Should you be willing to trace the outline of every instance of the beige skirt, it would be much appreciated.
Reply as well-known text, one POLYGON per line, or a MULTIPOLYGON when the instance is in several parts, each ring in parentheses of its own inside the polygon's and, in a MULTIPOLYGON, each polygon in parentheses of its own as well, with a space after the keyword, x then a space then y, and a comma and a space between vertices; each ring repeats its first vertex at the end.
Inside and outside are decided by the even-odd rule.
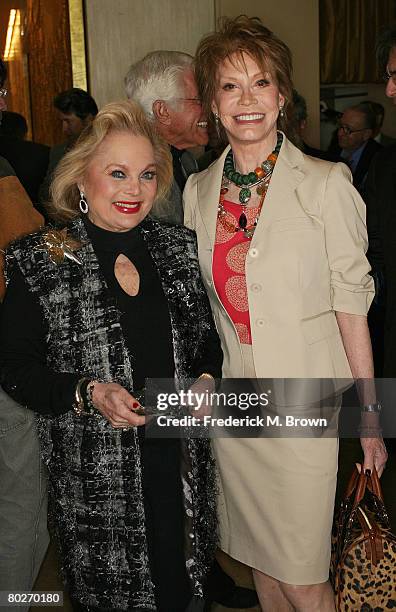
MULTIPOLYGON (((274 578, 286 583, 300 585, 323 583, 329 578, 330 542, 337 474, 338 440, 334 438, 246 438, 242 439, 216 438, 213 442, 219 477, 219 516, 220 548, 233 558, 274 578)), ((246 377, 255 377, 251 347, 243 344, 246 377)))

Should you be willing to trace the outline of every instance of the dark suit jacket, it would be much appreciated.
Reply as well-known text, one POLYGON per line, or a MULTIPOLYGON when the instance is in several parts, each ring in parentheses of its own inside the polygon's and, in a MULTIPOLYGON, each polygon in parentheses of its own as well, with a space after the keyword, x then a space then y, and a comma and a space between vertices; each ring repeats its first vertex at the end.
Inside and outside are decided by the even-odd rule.
POLYGON ((15 176, 15 173, 12 167, 6 159, 2 157, 0 157, 0 178, 6 177, 9 176, 15 176))
POLYGON ((375 272, 384 273, 387 287, 386 298, 385 347, 384 377, 396 377, 396 144, 382 149, 374 159, 367 177, 364 195, 367 208, 367 221, 369 240, 368 258, 375 272))
MULTIPOLYGON (((359 162, 353 173, 353 184, 362 194, 370 165, 373 158, 383 147, 378 143, 374 140, 370 138, 367 142, 362 153, 360 157, 359 162)), ((338 149, 334 149, 333 154, 340 156, 341 152, 341 148, 338 147, 338 149)), ((345 159, 340 159, 346 163, 347 163, 345 159)))
POLYGON ((46 222, 50 221, 46 215, 47 211, 47 205, 50 199, 50 188, 53 178, 54 172, 58 164, 67 151, 69 150, 70 146, 67 142, 53 146, 50 150, 49 155, 49 160, 45 176, 40 186, 38 194, 38 200, 46 218, 46 222))
POLYGON ((367 142, 365 147, 360 157, 359 162, 353 174, 353 180, 354 184, 357 189, 362 190, 364 186, 369 168, 374 156, 380 151, 384 148, 378 143, 374 140, 370 138, 367 142))
POLYGON ((192 154, 186 150, 179 150, 172 146, 169 147, 172 155, 173 169, 173 179, 171 189, 167 201, 158 206, 153 210, 152 215, 160 220, 177 225, 183 225, 183 219, 184 215, 182 195, 187 178, 192 174, 199 171, 198 165, 192 154))
POLYGON ((312 147, 303 141, 303 146, 302 150, 304 154, 309 155, 313 157, 336 163, 345 161, 336 154, 328 151, 325 151, 312 147))
POLYGON ((46 174, 49 158, 49 147, 28 141, 21 140, 8 136, 0 136, 0 156, 4 157, 10 164, 14 170, 16 175, 28 194, 33 203, 38 203, 38 190, 46 174))

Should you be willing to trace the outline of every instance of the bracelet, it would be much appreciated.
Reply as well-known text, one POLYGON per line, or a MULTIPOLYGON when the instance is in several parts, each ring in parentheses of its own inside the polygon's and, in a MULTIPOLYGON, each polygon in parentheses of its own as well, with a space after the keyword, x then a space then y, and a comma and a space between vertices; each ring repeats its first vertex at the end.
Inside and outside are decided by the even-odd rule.
POLYGON ((73 404, 73 409, 78 416, 90 414, 85 411, 86 405, 84 401, 84 397, 86 392, 86 389, 90 381, 90 378, 82 377, 77 383, 75 391, 75 400, 73 404))
POLYGON ((93 394, 95 386, 96 382, 98 381, 92 380, 87 384, 86 391, 86 408, 90 415, 91 414, 95 413, 97 409, 96 408, 93 402, 93 394))
POLYGON ((82 377, 78 382, 76 386, 75 393, 75 401, 73 404, 73 408, 77 416, 91 416, 95 414, 99 415, 93 402, 92 398, 94 387, 97 381, 89 379, 90 378, 82 377))

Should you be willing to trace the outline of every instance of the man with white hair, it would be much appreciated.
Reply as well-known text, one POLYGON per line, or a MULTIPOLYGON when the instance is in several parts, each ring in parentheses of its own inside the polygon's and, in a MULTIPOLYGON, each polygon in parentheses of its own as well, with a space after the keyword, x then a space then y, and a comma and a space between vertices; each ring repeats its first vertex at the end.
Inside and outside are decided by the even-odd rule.
POLYGON ((198 146, 205 146, 208 141, 207 124, 204 117, 193 70, 193 58, 189 54, 173 51, 153 51, 131 66, 125 78, 125 85, 128 98, 133 99, 142 106, 146 114, 154 123, 159 133, 170 146, 173 159, 174 180, 171 194, 172 210, 167 218, 179 224, 183 223, 182 192, 189 174, 199 171, 196 160, 186 149, 198 146))

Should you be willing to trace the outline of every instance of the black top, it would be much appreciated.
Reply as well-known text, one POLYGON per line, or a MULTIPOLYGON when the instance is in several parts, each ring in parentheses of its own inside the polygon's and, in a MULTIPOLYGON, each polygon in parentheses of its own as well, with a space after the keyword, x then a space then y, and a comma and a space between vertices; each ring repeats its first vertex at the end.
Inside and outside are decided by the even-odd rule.
MULTIPOLYGON (((156 268, 138 227, 126 232, 109 232, 94 225, 86 218, 86 227, 110 293, 116 300, 121 313, 120 321, 128 350, 134 355, 134 389, 144 387, 145 378, 174 378, 174 367, 172 333, 168 306, 156 268), (126 255, 135 266, 140 276, 140 286, 136 296, 130 296, 123 291, 114 275, 114 263, 120 253, 126 255)), ((2 386, 15 400, 40 413, 61 414, 71 409, 79 375, 55 373, 46 367, 46 336, 48 328, 38 300, 29 290, 21 273, 15 272, 9 284, 3 304, 0 325, 0 364, 2 368, 2 386)), ((204 356, 196 366, 195 376, 208 372, 219 378, 217 338, 208 339, 208 345, 204 356)))
POLYGON ((110 232, 93 225, 87 218, 86 223, 87 234, 91 240, 109 291, 116 299, 121 315, 120 323, 125 337, 126 345, 134 356, 133 368, 134 372, 134 388, 139 389, 144 386, 144 378, 174 378, 174 365, 170 319, 167 303, 156 268, 138 227, 126 232, 110 232), (129 296, 120 286, 114 274, 114 266, 116 259, 121 252, 136 266, 140 279, 139 291, 136 296, 129 296))

